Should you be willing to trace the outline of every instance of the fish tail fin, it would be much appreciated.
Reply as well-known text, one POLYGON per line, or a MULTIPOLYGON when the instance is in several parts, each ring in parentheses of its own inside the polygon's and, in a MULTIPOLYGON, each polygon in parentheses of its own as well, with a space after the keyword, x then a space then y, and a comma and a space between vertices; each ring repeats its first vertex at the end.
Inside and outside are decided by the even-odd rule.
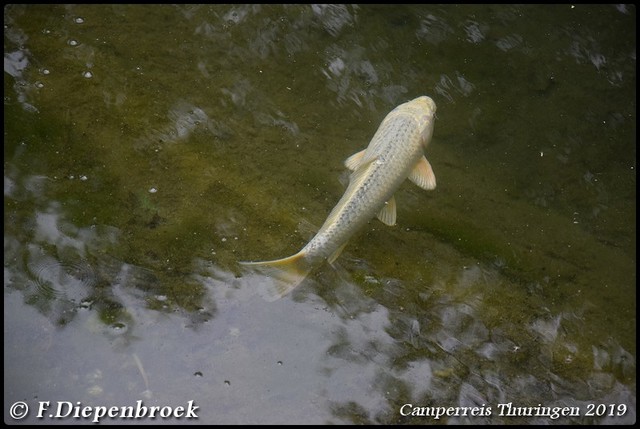
POLYGON ((271 261, 249 262, 240 262, 242 265, 255 267, 261 272, 270 278, 272 281, 264 283, 264 298, 268 301, 274 301, 281 298, 289 293, 303 281, 312 269, 312 265, 306 260, 304 251, 301 251, 296 254, 286 258, 271 261))

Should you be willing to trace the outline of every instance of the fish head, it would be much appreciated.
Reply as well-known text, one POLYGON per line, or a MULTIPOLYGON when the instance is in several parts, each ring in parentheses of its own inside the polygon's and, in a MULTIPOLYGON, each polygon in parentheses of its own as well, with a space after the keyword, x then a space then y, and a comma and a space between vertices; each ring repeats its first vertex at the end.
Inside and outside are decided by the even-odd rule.
POLYGON ((433 134, 436 110, 436 104, 429 96, 420 96, 406 103, 405 104, 406 110, 409 111, 417 123, 419 129, 421 134, 421 140, 422 146, 426 148, 431 139, 433 134))

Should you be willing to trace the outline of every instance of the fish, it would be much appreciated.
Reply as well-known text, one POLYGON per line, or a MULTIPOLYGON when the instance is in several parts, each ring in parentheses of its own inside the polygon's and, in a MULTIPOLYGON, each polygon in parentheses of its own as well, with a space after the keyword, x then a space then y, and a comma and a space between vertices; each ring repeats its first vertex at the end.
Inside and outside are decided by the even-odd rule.
POLYGON ((421 96, 399 105, 386 115, 366 148, 347 158, 344 164, 350 170, 349 183, 343 195, 313 238, 297 254, 277 260, 240 262, 241 265, 261 270, 266 275, 274 279, 266 288, 264 299, 274 301, 288 294, 302 282, 311 271, 326 261, 331 265, 338 258, 351 237, 360 230, 375 216, 386 225, 392 226, 396 224, 396 203, 394 194, 403 182, 408 179, 425 190, 433 190, 436 186, 436 179, 431 165, 424 155, 424 151, 432 139, 436 114, 436 104, 429 96, 421 96))

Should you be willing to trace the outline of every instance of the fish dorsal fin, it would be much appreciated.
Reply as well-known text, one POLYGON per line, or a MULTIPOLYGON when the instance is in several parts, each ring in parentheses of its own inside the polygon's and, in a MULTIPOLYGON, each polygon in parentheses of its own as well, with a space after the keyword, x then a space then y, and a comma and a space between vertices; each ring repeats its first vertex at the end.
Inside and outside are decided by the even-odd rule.
POLYGON ((334 223, 339 215, 345 204, 351 197, 362 185, 368 176, 367 174, 376 159, 372 159, 360 164, 358 168, 350 175, 349 184, 341 200, 333 209, 326 220, 324 225, 318 233, 323 232, 326 226, 334 223))
POLYGON ((393 195, 385 204, 378 214, 377 216, 380 221, 389 226, 394 226, 396 222, 396 203, 393 195))
POLYGON ((414 183, 420 187, 426 190, 432 190, 436 188, 436 180, 435 175, 432 168, 430 164, 424 154, 413 169, 408 178, 414 183))
POLYGON ((363 158, 366 151, 366 149, 352 155, 346 159, 344 164, 349 170, 353 171, 357 170, 361 163, 363 158))

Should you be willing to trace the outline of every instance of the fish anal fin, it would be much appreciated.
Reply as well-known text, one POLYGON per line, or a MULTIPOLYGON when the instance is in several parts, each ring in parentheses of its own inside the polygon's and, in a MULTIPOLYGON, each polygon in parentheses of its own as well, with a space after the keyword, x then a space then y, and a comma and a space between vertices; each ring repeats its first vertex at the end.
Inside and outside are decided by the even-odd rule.
POLYGON ((303 238, 307 239, 307 241, 311 240, 317 232, 319 228, 307 219, 301 219, 297 225, 297 233, 303 238))
POLYGON ((411 172, 408 178, 414 183, 420 187, 426 190, 432 190, 436 188, 436 180, 435 175, 432 168, 430 164, 424 155, 423 155, 411 172))
POLYGON ((346 159, 344 164, 349 170, 353 171, 357 170, 361 163, 363 158, 366 151, 366 149, 352 155, 346 159))
POLYGON ((337 250, 333 252, 327 260, 329 264, 333 264, 333 263, 340 255, 346 246, 347 243, 346 242, 340 246, 337 250))
POLYGON ((389 226, 395 225, 396 221, 396 203, 393 195, 385 204, 380 211, 377 216, 380 221, 389 226))

